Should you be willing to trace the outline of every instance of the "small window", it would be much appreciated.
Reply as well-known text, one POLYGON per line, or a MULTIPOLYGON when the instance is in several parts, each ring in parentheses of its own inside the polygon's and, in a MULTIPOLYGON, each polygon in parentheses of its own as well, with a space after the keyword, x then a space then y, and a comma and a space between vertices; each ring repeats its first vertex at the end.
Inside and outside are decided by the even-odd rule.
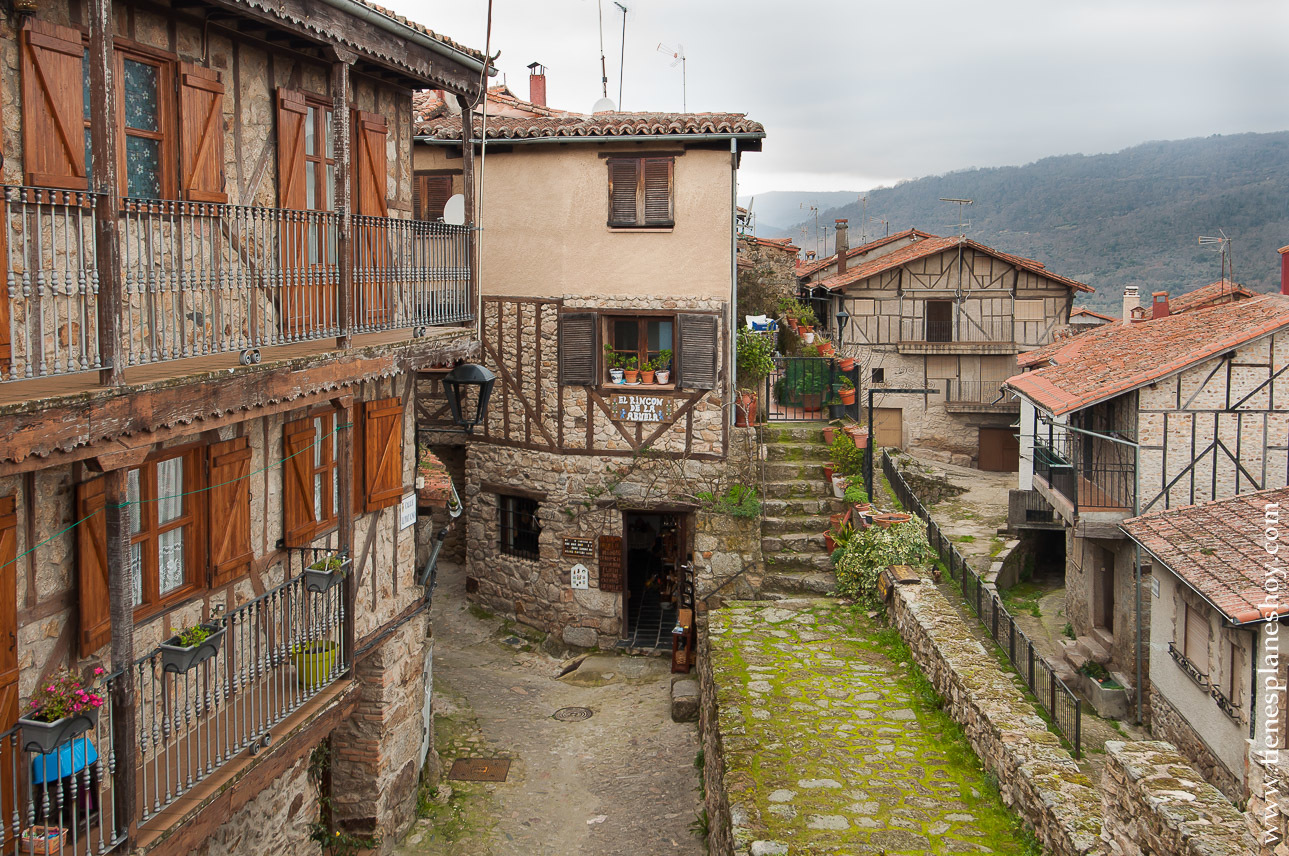
POLYGON ((608 158, 608 226, 615 228, 660 228, 674 226, 673 195, 672 191, 674 158, 639 158, 608 158))
POLYGON ((1225 650, 1223 659, 1224 673, 1221 683, 1221 691, 1233 708, 1238 708, 1242 707, 1242 689, 1243 683, 1241 679, 1244 672, 1244 659, 1242 649, 1228 638, 1223 644, 1225 650))
POLYGON ((925 327, 925 342, 953 342, 952 300, 928 300, 925 305, 926 309, 925 327))
POLYGON ((124 176, 127 197, 136 198, 172 198, 173 173, 170 152, 171 141, 170 100, 173 96, 172 69, 168 63, 140 55, 121 53, 118 71, 120 75, 119 92, 121 101, 124 176))
POLYGON ((674 345, 675 319, 671 316, 647 316, 643 317, 608 317, 606 335, 606 365, 604 371, 604 383, 609 381, 608 368, 636 369, 671 370, 674 362, 674 345))
POLYGON ((437 221, 443 219, 446 204, 453 194, 453 175, 416 173, 413 180, 413 210, 415 219, 427 221, 437 221))
POLYGON ((885 372, 883 367, 877 367, 872 369, 871 370, 871 382, 876 384, 885 382, 885 372))
POLYGON ((538 518, 538 502, 534 499, 510 495, 498 495, 500 541, 499 545, 502 553, 529 559, 539 559, 540 524, 538 518))
POLYGON ((130 546, 129 560, 133 590, 133 603, 136 608, 159 605, 182 595, 199 581, 196 557, 197 506, 202 495, 196 482, 195 454, 188 452, 155 461, 127 472, 127 493, 130 546))

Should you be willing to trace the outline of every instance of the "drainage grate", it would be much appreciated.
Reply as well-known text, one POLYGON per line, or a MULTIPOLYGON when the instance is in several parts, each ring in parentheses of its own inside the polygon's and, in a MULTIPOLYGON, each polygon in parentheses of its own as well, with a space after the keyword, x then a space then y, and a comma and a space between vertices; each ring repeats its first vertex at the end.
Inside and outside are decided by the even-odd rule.
POLYGON ((510 759, 490 759, 464 758, 455 760, 448 775, 450 780, 485 782, 502 782, 506 781, 510 764, 510 759))
POLYGON ((589 719, 592 715, 591 709, 584 707, 566 707, 558 710, 553 714, 553 718, 559 721, 579 721, 589 719))

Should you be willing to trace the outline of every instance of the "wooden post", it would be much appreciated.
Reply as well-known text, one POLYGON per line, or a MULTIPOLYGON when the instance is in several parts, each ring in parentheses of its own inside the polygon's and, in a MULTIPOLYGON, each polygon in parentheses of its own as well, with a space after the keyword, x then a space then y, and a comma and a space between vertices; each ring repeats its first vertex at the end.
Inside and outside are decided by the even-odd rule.
POLYGON ((469 271, 469 297, 472 309, 477 314, 476 323, 481 325, 479 282, 478 250, 480 235, 476 228, 477 219, 472 126, 473 109, 470 102, 465 96, 457 95, 457 101, 461 109, 462 121, 462 162, 464 203, 467 225, 470 230, 467 241, 467 247, 469 271))
POLYGON ((109 578, 109 611, 111 622, 111 661, 113 670, 122 671, 113 684, 112 705, 113 742, 117 758, 113 793, 118 826, 128 836, 127 850, 132 848, 137 832, 138 819, 136 785, 137 713, 135 703, 133 591, 129 562, 130 548, 130 526, 126 503, 128 492, 126 467, 109 471, 105 476, 106 559, 109 578))
MULTIPOLYGON (((361 402, 347 398, 343 399, 333 399, 332 403, 336 410, 336 425, 349 425, 336 433, 337 474, 338 481, 339 505, 337 510, 339 548, 353 560, 354 524, 354 434, 353 425, 357 407, 362 407, 361 402)), ((352 665, 354 659, 355 634, 356 618, 355 613, 357 592, 356 573, 351 573, 345 576, 343 593, 345 618, 342 629, 342 649, 352 665)))
MULTIPOLYGON (((340 334, 337 340, 337 348, 347 349, 351 346, 353 325, 353 290, 354 274, 352 260, 353 219, 352 214, 350 90, 349 70, 353 55, 340 55, 331 65, 331 80, 333 99, 333 131, 335 138, 335 187, 334 191, 335 209, 340 214, 337 235, 337 261, 339 276, 337 306, 340 334)), ((349 435, 342 432, 342 438, 349 435)))
POLYGON ((118 216, 120 191, 117 163, 117 95, 113 80, 114 57, 112 0, 89 0, 90 40, 88 56, 92 109, 91 132, 92 164, 87 164, 91 192, 95 194, 95 249, 99 283, 98 310, 98 330, 101 364, 100 383, 106 386, 117 386, 122 382, 125 361, 121 327, 124 308, 121 271, 118 216))

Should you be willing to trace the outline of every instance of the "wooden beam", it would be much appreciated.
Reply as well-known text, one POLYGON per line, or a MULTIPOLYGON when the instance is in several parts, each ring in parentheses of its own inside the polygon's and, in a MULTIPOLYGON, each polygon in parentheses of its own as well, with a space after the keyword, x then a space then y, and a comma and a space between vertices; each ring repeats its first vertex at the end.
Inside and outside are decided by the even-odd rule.
POLYGON ((117 165, 118 138, 116 122, 118 99, 113 79, 115 60, 113 39, 114 29, 112 0, 90 0, 88 8, 90 26, 89 65, 91 102, 97 107, 92 111, 91 130, 91 163, 85 164, 95 195, 95 257, 99 280, 98 309, 99 354, 101 359, 100 382, 107 387, 122 383, 125 359, 121 333, 121 319, 124 307, 121 276, 118 210, 121 195, 117 165))
POLYGON ((348 349, 352 342, 353 318, 352 217, 342 215, 352 213, 350 121, 350 62, 340 57, 331 66, 331 79, 335 149, 335 177, 334 198, 336 210, 342 212, 337 231, 337 261, 339 276, 337 303, 340 326, 340 335, 337 340, 338 348, 348 349))
POLYGON ((129 563, 131 531, 127 502, 128 493, 127 470, 119 469, 105 474, 106 560, 109 582, 108 590, 111 625, 111 661, 113 670, 121 671, 112 686, 112 738, 117 754, 117 768, 114 792, 115 807, 118 826, 126 830, 129 850, 136 838, 138 829, 137 794, 135 785, 137 740, 134 671, 134 605, 132 579, 129 563))

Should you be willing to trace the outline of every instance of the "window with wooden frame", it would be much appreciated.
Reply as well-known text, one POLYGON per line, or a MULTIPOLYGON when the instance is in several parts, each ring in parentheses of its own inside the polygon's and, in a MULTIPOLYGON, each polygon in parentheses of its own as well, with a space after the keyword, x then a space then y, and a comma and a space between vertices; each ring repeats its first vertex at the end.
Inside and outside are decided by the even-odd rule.
POLYGON ((284 542, 290 546, 304 546, 336 526, 339 509, 339 486, 334 411, 327 411, 289 422, 284 427, 284 472, 283 501, 285 521, 284 542))
POLYGON ((703 390, 715 389, 718 380, 719 318, 713 314, 601 315, 595 312, 576 311, 561 314, 559 330, 559 382, 563 385, 595 386, 609 383, 611 364, 633 359, 638 369, 645 360, 667 362, 664 350, 672 350, 670 364, 673 375, 670 383, 679 388, 703 390), (600 349, 601 339, 605 342, 606 348, 600 349))
POLYGON ((148 611, 189 594, 205 581, 199 549, 201 493, 194 493, 201 485, 195 449, 157 459, 127 472, 127 514, 130 549, 128 560, 133 584, 133 604, 137 610, 148 611))
MULTIPOLYGON (((642 370, 673 369, 675 316, 604 316, 605 321, 606 363, 612 362, 616 367, 642 370)), ((613 366, 606 365, 602 382, 609 383, 608 369, 613 366)))
POLYGON ((926 300, 925 305, 925 341, 945 343, 954 341, 953 332, 953 300, 926 300))
POLYGON ((1223 653, 1222 663, 1223 669, 1220 684, 1220 691, 1232 707, 1237 709, 1242 706, 1244 663, 1244 652, 1234 639, 1227 637, 1222 641, 1223 653))
POLYGON ((453 194, 453 174, 436 172, 416 172, 413 177, 413 215, 415 219, 427 221, 442 220, 446 204, 453 194))
POLYGON ((118 154, 118 166, 125 196, 140 199, 175 198, 176 137, 174 129, 174 68, 172 62, 136 51, 117 49, 116 81, 119 110, 118 126, 122 137, 118 154))
POLYGON ((608 175, 608 226, 612 228, 662 228, 674 226, 673 176, 674 172, 674 157, 623 157, 607 159, 608 175))
POLYGON ((502 553, 528 559, 538 559, 541 528, 538 516, 539 504, 536 499, 514 495, 498 494, 499 529, 499 546, 502 553))

